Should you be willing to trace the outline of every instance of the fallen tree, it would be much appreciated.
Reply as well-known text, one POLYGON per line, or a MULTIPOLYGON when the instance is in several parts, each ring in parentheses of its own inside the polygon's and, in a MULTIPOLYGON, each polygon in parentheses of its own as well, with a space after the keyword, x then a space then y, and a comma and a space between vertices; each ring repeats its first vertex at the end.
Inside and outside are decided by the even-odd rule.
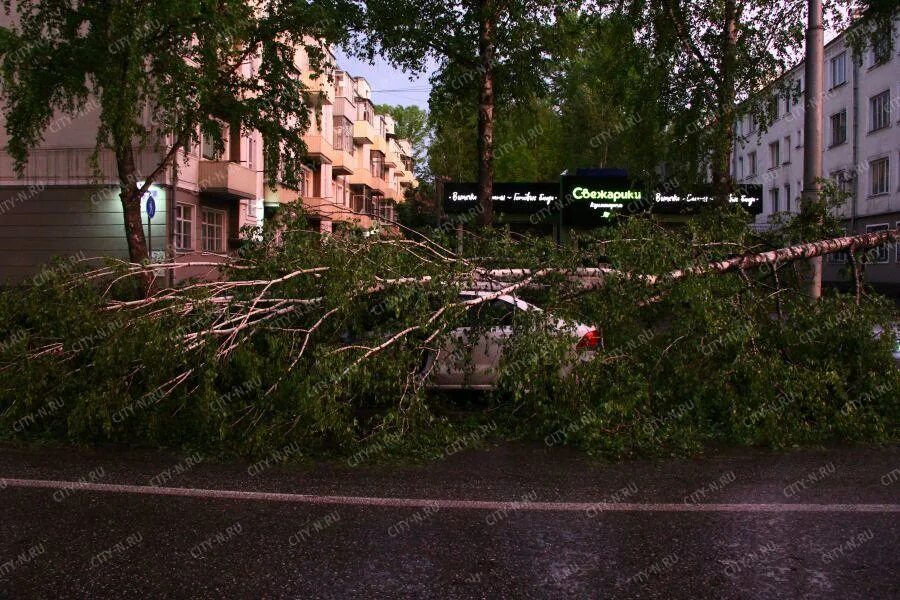
POLYGON ((222 263, 192 263, 221 271, 221 281, 185 281, 135 300, 130 281, 148 274, 186 269, 186 263, 140 265, 117 261, 84 260, 82 269, 31 288, 0 294, 7 344, 0 346, 0 418, 13 423, 40 410, 47 398, 66 398, 66 407, 35 426, 36 432, 58 438, 179 445, 199 440, 211 447, 252 454, 298 440, 310 451, 348 451, 381 434, 419 444, 461 431, 434 412, 423 386, 424 357, 447 347, 459 327, 474 327, 470 316, 503 295, 517 295, 561 318, 596 324, 604 340, 593 361, 571 366, 572 342, 541 319, 521 317, 504 355, 493 415, 505 415, 504 434, 541 437, 587 418, 592 425, 567 433, 568 442, 613 452, 694 446, 717 436, 736 441, 786 443, 830 437, 880 439, 892 435, 900 383, 893 377, 885 340, 872 339, 872 327, 891 320, 890 305, 858 284, 859 296, 835 295, 814 306, 804 298, 799 276, 791 280, 792 265, 808 257, 849 250, 853 255, 900 238, 898 230, 758 250, 767 240, 712 231, 660 232, 655 225, 639 219, 582 248, 558 248, 547 240, 501 236, 474 238, 466 256, 450 250, 450 240, 410 233, 408 239, 384 239, 354 235, 323 237, 306 229, 302 214, 253 238, 239 256, 222 263), (788 406, 757 420, 747 417, 790 396, 788 406), (485 289, 479 297, 460 300, 460 290, 485 289), (846 409, 865 395, 873 399, 856 412, 846 409))

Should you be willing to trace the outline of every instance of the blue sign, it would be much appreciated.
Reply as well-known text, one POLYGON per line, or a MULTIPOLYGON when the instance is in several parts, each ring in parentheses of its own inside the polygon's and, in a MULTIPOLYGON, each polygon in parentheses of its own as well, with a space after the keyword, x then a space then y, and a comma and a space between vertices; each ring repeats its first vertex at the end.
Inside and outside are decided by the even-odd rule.
POLYGON ((155 216, 156 210, 155 196, 155 192, 150 192, 147 197, 146 204, 146 211, 149 219, 151 219, 155 216))

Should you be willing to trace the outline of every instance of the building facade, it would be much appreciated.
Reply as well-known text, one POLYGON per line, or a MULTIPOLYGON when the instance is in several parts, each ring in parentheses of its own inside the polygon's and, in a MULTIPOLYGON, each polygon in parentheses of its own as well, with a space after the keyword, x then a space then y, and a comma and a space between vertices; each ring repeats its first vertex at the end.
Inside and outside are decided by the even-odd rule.
MULTIPOLYGON (((846 232, 856 234, 900 227, 900 44, 898 22, 895 18, 892 45, 874 39, 862 56, 856 56, 849 42, 854 30, 849 28, 825 47, 825 95, 823 109, 824 154, 822 171, 848 196, 836 212, 846 232)), ((768 111, 772 120, 763 132, 751 115, 737 122, 735 147, 732 158, 732 172, 736 182, 762 185, 764 193, 763 213, 756 218, 757 228, 771 227, 778 213, 799 213, 803 183, 804 106, 802 98, 804 66, 802 62, 781 78, 773 88, 781 91, 770 96, 768 111)), ((900 291, 900 249, 891 245, 870 254, 864 268, 866 281, 884 292, 895 294, 900 291)), ((849 256, 833 255, 826 258, 825 283, 840 285, 849 282, 849 256)))
MULTIPOLYGON (((177 168, 168 168, 149 189, 157 209, 151 220, 142 201, 142 217, 153 261, 218 263, 241 245, 244 227, 257 227, 282 204, 301 200, 310 215, 310 226, 321 232, 332 232, 336 227, 350 224, 370 230, 389 226, 405 189, 415 185, 409 143, 394 136, 394 123, 388 115, 376 115, 367 82, 339 70, 332 59, 328 74, 312 78, 304 49, 298 49, 296 59, 315 110, 312 129, 305 136, 309 155, 299 191, 267 184, 261 135, 257 132, 231 132, 224 124, 225 150, 217 153, 210 138, 178 154, 177 168)), ((16 174, 10 154, 0 149, 0 283, 21 281, 38 275, 50 258, 67 256, 128 258, 115 158, 111 151, 100 151, 95 162, 93 158, 100 106, 89 102, 80 115, 56 115, 41 145, 32 152, 23 177, 16 174)), ((151 173, 170 147, 163 141, 158 150, 135 153, 139 173, 151 173)), ((176 278, 218 276, 216 267, 178 268, 176 278)), ((5 123, 0 122, 1 147, 6 148, 5 123)), ((248 71, 259 67, 252 59, 241 66, 248 71)))

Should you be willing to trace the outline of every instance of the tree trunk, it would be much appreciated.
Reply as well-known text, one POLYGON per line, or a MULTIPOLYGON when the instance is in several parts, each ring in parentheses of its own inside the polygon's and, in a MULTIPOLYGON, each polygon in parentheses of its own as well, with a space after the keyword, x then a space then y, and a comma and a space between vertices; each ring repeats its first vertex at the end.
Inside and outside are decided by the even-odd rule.
POLYGON ((729 198, 733 191, 733 179, 731 171, 731 160, 734 144, 734 129, 736 92, 735 88, 736 77, 737 37, 739 14, 736 0, 726 0, 722 34, 722 53, 719 65, 720 83, 716 92, 717 112, 713 147, 712 172, 714 193, 717 205, 722 208, 727 207, 729 198))
POLYGON ((493 71, 495 55, 494 32, 496 18, 494 0, 480 0, 479 58, 481 74, 479 96, 478 135, 478 172, 477 193, 481 212, 479 221, 482 226, 489 227, 493 222, 492 199, 494 172, 494 142, 493 138, 494 122, 494 76, 493 71))
POLYGON ((120 199, 122 204, 126 237, 129 253, 129 260, 133 263, 143 263, 149 259, 149 254, 141 216, 141 201, 137 178, 137 171, 132 148, 130 144, 122 144, 117 148, 116 153, 119 180, 121 186, 120 199))

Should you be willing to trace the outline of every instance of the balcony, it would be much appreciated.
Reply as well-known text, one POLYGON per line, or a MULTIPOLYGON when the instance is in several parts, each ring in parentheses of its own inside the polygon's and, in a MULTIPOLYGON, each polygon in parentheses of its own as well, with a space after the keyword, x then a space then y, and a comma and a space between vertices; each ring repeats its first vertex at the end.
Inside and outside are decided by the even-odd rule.
POLYGON ((353 136, 355 144, 373 144, 378 139, 375 127, 367 121, 354 121, 354 131, 353 136))
POLYGON ((277 207, 283 204, 288 204, 294 202, 299 199, 300 195, 298 191, 290 189, 279 184, 273 189, 267 185, 265 191, 264 206, 271 208, 277 207))
POLYGON ((237 163, 226 161, 213 161, 201 160, 199 166, 199 190, 204 193, 231 198, 253 199, 257 197, 257 173, 237 163))
POLYGON ((314 133, 308 133, 304 136, 304 140, 307 146, 307 155, 317 162, 324 164, 332 164, 335 152, 332 146, 319 132, 314 133))
POLYGON ((357 116, 357 108, 354 102, 346 97, 340 96, 335 99, 333 113, 334 117, 344 117, 350 120, 351 122, 356 120, 357 116))

